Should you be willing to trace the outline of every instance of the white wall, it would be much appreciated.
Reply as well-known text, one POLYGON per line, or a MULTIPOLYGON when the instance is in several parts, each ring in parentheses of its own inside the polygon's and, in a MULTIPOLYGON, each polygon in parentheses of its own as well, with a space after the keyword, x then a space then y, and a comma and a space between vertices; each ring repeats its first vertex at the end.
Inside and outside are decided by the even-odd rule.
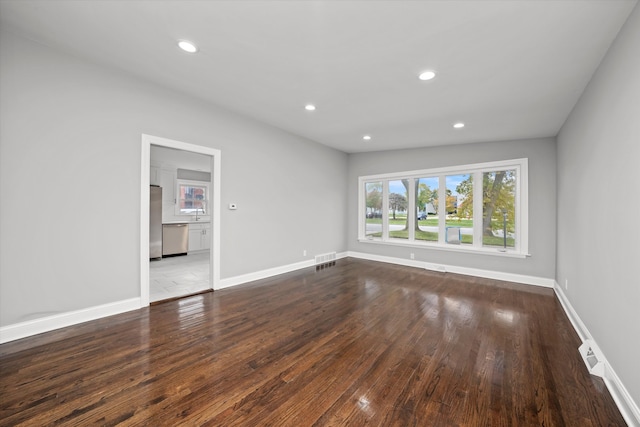
POLYGON ((140 296, 139 242, 141 137, 143 133, 222 150, 222 206, 235 201, 238 211, 221 210, 221 279, 304 261, 303 249, 311 260, 314 254, 346 250, 346 154, 120 73, 3 32, 0 42, 0 327, 140 296))
POLYGON ((164 147, 151 145, 151 161, 150 165, 162 168, 175 169, 180 168, 201 171, 211 172, 210 156, 196 153, 164 147))
POLYGON ((557 280, 563 289, 567 278, 570 284, 565 294, 636 403, 640 405, 640 376, 639 371, 640 337, 640 276, 638 272, 640 257, 640 227, 638 219, 640 212, 640 8, 636 6, 558 136, 558 205, 557 280))
POLYGON ((640 208, 638 163, 640 156, 640 10, 637 6, 559 135, 557 146, 557 270, 556 265, 556 145, 553 139, 481 143, 472 145, 347 155, 198 101, 3 32, 0 38, 0 298, 0 326, 139 296, 140 135, 144 133, 222 149, 222 203, 237 202, 238 211, 222 210, 222 279, 301 261, 303 248, 310 254, 348 250, 406 258, 403 249, 357 243, 357 176, 523 157, 530 158, 530 258, 522 260, 412 249, 420 260, 543 277, 555 277, 562 286, 567 278, 570 284, 565 293, 636 402, 640 402, 640 377, 637 373, 640 290, 637 268, 640 233, 636 218, 640 208))
POLYGON ((349 235, 348 246, 350 251, 407 259, 410 252, 414 252, 416 260, 439 264, 504 273, 531 276, 536 278, 553 279, 555 274, 556 192, 555 182, 556 166, 555 160, 556 148, 554 138, 482 143, 355 154, 349 155, 349 235), (434 168, 511 159, 529 158, 529 251, 531 257, 524 259, 444 251, 435 249, 409 248, 358 242, 357 237, 358 218, 357 213, 358 190, 357 181, 359 176, 434 168))

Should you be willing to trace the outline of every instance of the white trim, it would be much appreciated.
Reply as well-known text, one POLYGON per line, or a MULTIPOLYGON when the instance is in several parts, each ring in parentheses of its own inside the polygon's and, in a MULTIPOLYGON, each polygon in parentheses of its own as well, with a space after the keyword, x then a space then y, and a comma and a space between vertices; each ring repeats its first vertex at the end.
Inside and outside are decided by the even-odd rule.
POLYGON ((495 271, 463 267, 445 264, 438 264, 415 260, 407 260, 399 258, 351 251, 347 251, 347 256, 362 259, 420 268, 442 272, 447 272, 504 281, 514 282, 523 284, 539 286, 553 289, 555 281, 554 279, 535 276, 524 275, 495 271))
POLYGON ((588 340, 592 340, 591 334, 589 332, 586 326, 578 315, 575 311, 557 282, 554 282, 554 290, 557 296, 559 301, 571 323, 574 329, 578 335, 581 341, 584 342, 588 340))
MULTIPOLYGON (((472 174, 473 192, 473 205, 472 209, 473 217, 473 236, 472 245, 474 249, 479 249, 483 248, 483 226, 479 225, 483 223, 483 204, 484 200, 483 195, 483 185, 478 185, 479 183, 483 183, 483 172, 476 171, 472 174), (475 226, 477 224, 480 226, 475 226)), ((517 198, 514 202, 514 208, 517 212, 517 198)), ((516 227, 518 227, 519 220, 516 212, 516 227)), ((519 177, 516 181, 516 186, 519 181, 519 177)))
POLYGON ((38 334, 58 329, 101 318, 135 310, 140 308, 140 298, 134 298, 126 300, 120 301, 87 308, 40 318, 6 326, 0 328, 0 344, 32 336, 38 334))
POLYGON ((221 256, 221 190, 221 151, 215 150, 218 154, 211 156, 211 167, 212 187, 210 188, 212 192, 211 198, 213 217, 210 216, 211 227, 210 258, 210 277, 212 281, 212 289, 219 289, 220 284, 221 256))
POLYGON ((640 427, 640 409, 618 376, 609 363, 584 323, 573 308, 558 283, 553 279, 469 268, 448 265, 428 263, 420 261, 348 251, 346 256, 380 262, 384 262, 412 267, 423 268, 443 272, 448 272, 532 285, 553 288, 564 310, 582 342, 589 341, 594 351, 604 363, 604 374, 603 379, 610 393, 627 424, 632 427, 640 427))
POLYGON ((367 181, 384 180, 392 180, 402 178, 418 178, 433 177, 441 175, 454 173, 467 174, 477 171, 486 172, 498 170, 503 170, 512 169, 514 165, 528 162, 528 158, 521 158, 519 159, 514 159, 473 164, 459 165, 421 170, 407 171, 369 175, 360 177, 367 181))
POLYGON ((516 216, 518 219, 516 222, 516 235, 518 238, 519 252, 525 253, 529 256, 528 252, 529 246, 529 215, 529 204, 528 179, 529 175, 528 170, 528 159, 521 159, 520 167, 518 171, 518 178, 516 184, 516 198, 515 202, 516 216))
MULTIPOLYGON (((258 280, 269 278, 278 275, 309 267, 315 267, 315 259, 304 261, 272 268, 267 269, 255 272, 227 278, 221 280, 220 287, 215 289, 221 289, 239 285, 258 280)), ((347 257, 347 252, 336 253, 336 259, 339 259, 347 257)))
MULTIPOLYGON (((510 250, 503 252, 496 248, 488 247, 477 247, 465 244, 463 245, 441 244, 432 242, 414 241, 413 242, 401 239, 390 239, 385 241, 374 238, 364 238, 357 241, 361 243, 372 243, 380 245, 385 245, 409 247, 424 249, 432 249, 440 251, 446 251, 478 254, 504 257, 519 258, 523 259, 532 256, 529 254, 523 254, 510 250)), ((439 235, 444 236, 444 232, 439 235)))
POLYGON ((605 373, 603 378, 606 386, 625 420, 630 427, 640 427, 640 409, 637 403, 632 398, 628 391, 611 366, 605 358, 604 363, 605 367, 604 371, 605 373))
POLYGON ((220 203, 221 151, 217 149, 201 146, 164 138, 142 134, 141 141, 141 172, 140 247, 140 307, 148 306, 150 302, 149 275, 149 253, 148 249, 149 243, 149 195, 150 173, 150 159, 151 145, 159 146, 197 153, 211 156, 211 181, 209 185, 212 190, 210 212, 211 235, 210 284, 211 289, 218 289, 220 280, 220 217, 221 207, 220 203))
POLYGON ((438 221, 438 243, 442 248, 446 247, 446 208, 446 175, 443 174, 438 176, 439 185, 438 186, 438 199, 445 201, 444 203, 438 203, 438 218, 445 218, 445 221, 438 221))
MULTIPOLYGON (((0 328, 0 344, 20 339, 89 321, 138 309, 150 305, 144 305, 141 298, 133 298, 131 299, 49 316, 6 326, 0 328)), ((215 276, 214 281, 217 290, 275 276, 281 274, 309 267, 315 267, 315 259, 305 261, 268 269, 220 280, 218 271, 214 272, 215 276)), ((348 257, 346 252, 336 253, 336 260, 348 257)))
POLYGON ((143 134, 141 148, 141 178, 140 225, 140 307, 148 306, 150 302, 149 275, 149 235, 150 201, 150 160, 151 142, 149 138, 143 134))
POLYGON ((408 180, 409 186, 407 190, 407 200, 408 204, 407 211, 407 216, 409 224, 408 231, 408 241, 415 241, 415 227, 417 219, 417 211, 416 207, 417 201, 415 197, 416 191, 416 180, 408 180))
MULTIPOLYGON (((349 257, 393 264, 493 279, 553 288, 572 325, 582 342, 589 341, 605 364, 603 380, 622 415, 629 426, 634 427, 640 426, 640 410, 620 379, 607 360, 583 322, 566 297, 560 286, 554 279, 439 264, 428 263, 420 261, 348 251, 335 254, 337 259, 349 257)), ((143 304, 142 298, 132 298, 127 300, 110 303, 23 322, 16 324, 0 327, 0 344, 74 325, 138 309, 148 304, 143 304)), ((217 280, 214 278, 215 289, 222 289, 270 277, 304 268, 316 266, 314 260, 304 261, 220 280, 217 268, 217 280)), ((145 252, 143 244, 141 252, 145 252)), ((214 158, 211 163, 217 163, 214 158)))
POLYGON ((556 281, 554 284, 554 290, 564 310, 580 339, 583 343, 588 342, 598 356, 598 360, 604 363, 604 371, 603 380, 622 415, 628 425, 632 427, 640 427, 640 409, 622 382, 609 363, 602 351, 584 323, 579 316, 564 293, 560 285, 556 281))

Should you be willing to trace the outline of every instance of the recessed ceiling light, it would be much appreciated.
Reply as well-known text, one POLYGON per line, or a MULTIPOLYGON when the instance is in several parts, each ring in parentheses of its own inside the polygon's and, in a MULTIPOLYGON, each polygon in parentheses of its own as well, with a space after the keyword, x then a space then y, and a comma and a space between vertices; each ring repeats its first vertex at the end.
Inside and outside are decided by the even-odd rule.
POLYGON ((434 71, 430 70, 422 72, 419 76, 419 79, 424 81, 433 79, 436 75, 436 74, 434 71))
POLYGON ((453 125, 454 128, 459 129, 465 127, 465 124, 461 122, 458 122, 453 125))
POLYGON ((362 139, 367 141, 370 140, 371 140, 371 136, 369 135, 364 135, 362 139))
POLYGON ((193 53, 197 52, 197 48, 193 43, 186 41, 182 40, 184 41, 179 41, 178 46, 184 51, 189 53, 193 53))
POLYGON ((305 109, 308 111, 312 111, 316 110, 316 109, 315 105, 311 104, 307 104, 306 106, 305 104, 305 109))

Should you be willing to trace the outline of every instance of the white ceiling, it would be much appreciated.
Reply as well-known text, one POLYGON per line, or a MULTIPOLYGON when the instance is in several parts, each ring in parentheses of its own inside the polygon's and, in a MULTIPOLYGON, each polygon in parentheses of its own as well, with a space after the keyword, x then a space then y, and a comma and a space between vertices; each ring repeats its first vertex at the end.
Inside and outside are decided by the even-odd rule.
POLYGON ((633 7, 636 0, 382 1, 193 1, 183 0, 119 1, 1 0, 0 25, 7 30, 202 99, 301 136, 347 152, 359 152, 474 142, 555 136, 559 130, 633 7), (193 40, 201 51, 189 55, 176 48, 177 39, 193 40), (437 78, 428 82, 418 81, 417 74, 426 69, 437 70, 437 78), (314 103, 318 109, 312 113, 304 110, 305 103, 314 103), (456 131, 451 125, 460 120, 467 126, 456 131), (362 141, 363 134, 371 134, 372 141, 362 141))

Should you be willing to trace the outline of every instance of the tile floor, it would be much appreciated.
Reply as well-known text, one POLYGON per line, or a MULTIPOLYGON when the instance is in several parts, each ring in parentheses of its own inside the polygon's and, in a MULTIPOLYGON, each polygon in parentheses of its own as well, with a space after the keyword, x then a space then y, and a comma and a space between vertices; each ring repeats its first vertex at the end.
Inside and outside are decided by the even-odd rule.
POLYGON ((182 256, 170 257, 159 260, 152 260, 150 263, 150 301, 153 302, 196 293, 204 290, 209 289, 209 261, 210 253, 208 251, 182 256))

